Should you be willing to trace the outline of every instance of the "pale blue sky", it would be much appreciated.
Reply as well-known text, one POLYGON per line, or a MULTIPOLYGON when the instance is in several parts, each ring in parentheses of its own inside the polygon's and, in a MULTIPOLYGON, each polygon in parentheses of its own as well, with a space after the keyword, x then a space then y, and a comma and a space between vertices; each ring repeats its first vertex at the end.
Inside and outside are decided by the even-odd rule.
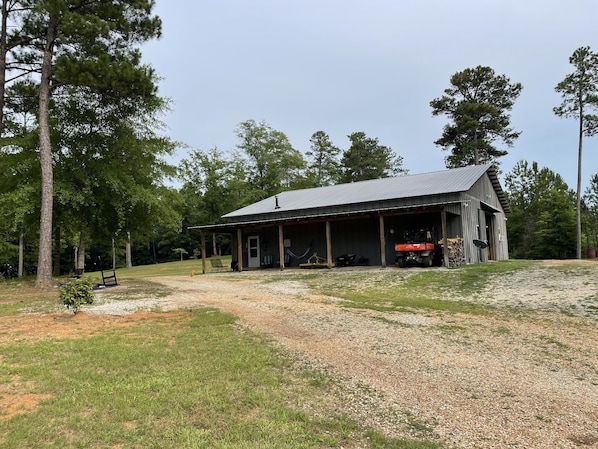
MULTIPOLYGON (((365 0, 204 0, 196 2, 177 0, 157 0, 156 12, 163 19, 163 38, 142 47, 145 60, 153 65, 163 79, 159 92, 173 101, 172 112, 165 116, 169 136, 195 149, 208 150, 216 146, 223 151, 233 150, 238 142, 233 129, 243 120, 265 121, 288 136, 295 149, 308 152, 312 133, 323 129, 342 150, 348 147, 347 134, 361 130, 404 157, 404 165, 412 174, 443 169, 446 153, 432 143, 440 137, 445 119, 431 116, 430 100, 442 95, 453 73, 483 64, 525 86, 511 114, 513 128, 524 132, 500 164, 506 173, 520 160, 536 161, 562 175, 571 188, 575 188, 577 169, 577 122, 556 117, 551 110, 562 101, 553 87, 574 69, 567 60, 576 48, 589 45, 598 52, 598 0, 451 0, 365 0)), ((586 187, 591 174, 598 172, 598 136, 585 139, 583 183, 586 187)), ((187 156, 189 149, 180 149, 174 162, 187 156)))

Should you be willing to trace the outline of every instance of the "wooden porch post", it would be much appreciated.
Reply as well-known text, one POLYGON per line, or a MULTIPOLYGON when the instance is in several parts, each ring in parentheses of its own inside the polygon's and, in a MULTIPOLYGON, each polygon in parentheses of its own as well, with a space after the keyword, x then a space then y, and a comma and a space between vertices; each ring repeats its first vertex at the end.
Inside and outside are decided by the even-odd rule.
POLYGON ((237 229, 237 256, 238 270, 239 272, 243 271, 243 251, 242 253, 243 246, 242 237, 242 233, 241 228, 237 229))
POLYGON ((326 221, 326 240, 327 260, 327 264, 328 268, 331 268, 333 263, 332 258, 331 234, 331 230, 330 221, 326 221))
POLYGON ((448 248, 447 225, 446 214, 446 210, 443 206, 441 213, 441 222, 443 238, 443 259, 444 265, 447 269, 449 267, 448 248))
POLYGON ((382 268, 386 268, 387 264, 386 263, 386 255, 385 246, 386 248, 385 233, 384 218, 381 214, 379 217, 380 237, 381 262, 382 268))
POLYGON ((284 254, 284 241, 283 230, 283 226, 281 223, 278 227, 278 235, 279 257, 279 261, 280 269, 282 272, 285 268, 284 261, 285 252, 284 254))
POLYGON ((200 230, 201 234, 201 248, 202 268, 202 274, 206 274, 206 259, 205 255, 206 253, 205 236, 205 232, 200 230))

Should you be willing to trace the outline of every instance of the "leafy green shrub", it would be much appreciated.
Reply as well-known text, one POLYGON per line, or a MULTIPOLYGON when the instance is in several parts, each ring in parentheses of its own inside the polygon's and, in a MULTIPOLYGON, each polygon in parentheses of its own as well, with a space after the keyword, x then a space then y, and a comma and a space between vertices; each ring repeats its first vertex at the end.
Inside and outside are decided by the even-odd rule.
POLYGON ((60 287, 59 293, 62 303, 68 308, 72 308, 75 314, 83 304, 92 304, 94 299, 93 285, 89 280, 82 278, 78 278, 70 281, 60 287))

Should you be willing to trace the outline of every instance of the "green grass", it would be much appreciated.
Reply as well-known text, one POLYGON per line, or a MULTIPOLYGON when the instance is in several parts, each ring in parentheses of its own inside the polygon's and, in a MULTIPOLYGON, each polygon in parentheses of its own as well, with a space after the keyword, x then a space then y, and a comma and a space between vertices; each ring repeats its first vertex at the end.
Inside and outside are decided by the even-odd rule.
MULTIPOLYGON (((208 307, 190 312, 166 314, 142 320, 124 318, 120 326, 109 326, 75 337, 4 339, 0 347, 0 392, 47 395, 34 410, 9 417, 0 409, 0 448, 214 448, 335 448, 355 446, 377 448, 431 449, 441 447, 433 442, 393 439, 363 427, 324 405, 329 379, 319 374, 298 371, 289 360, 261 336, 240 330, 234 324, 236 318, 208 307), (307 413, 306 403, 313 409, 323 407, 317 417, 307 413)), ((62 321, 73 320, 73 316, 62 316, 62 321)))
POLYGON ((321 441, 336 444, 348 436, 351 426, 339 419, 316 421, 289 406, 282 392, 289 387, 283 362, 258 336, 236 333, 231 326, 235 318, 205 308, 183 317, 175 317, 122 330, 107 330, 104 335, 75 339, 58 339, 30 344, 9 345, 3 348, 2 378, 18 375, 25 382, 35 385, 33 391, 51 395, 34 413, 16 416, 4 422, 1 447, 139 447, 148 448, 223 447, 282 447, 285 441, 294 441, 297 447, 316 447, 321 441))
MULTIPOLYGON (((129 269, 121 268, 116 270, 118 280, 137 279, 162 276, 189 276, 193 270, 194 275, 202 275, 202 263, 201 259, 190 259, 188 260, 140 266, 135 266, 129 269)), ((231 260, 231 256, 213 257, 221 260, 223 265, 230 266, 231 260)), ((206 273, 212 272, 210 261, 206 259, 206 273)), ((88 273, 89 276, 94 276, 101 279, 100 273, 88 273)))
POLYGON ((35 280, 32 278, 25 278, 0 282, 0 316, 4 316, 13 315, 21 311, 36 312, 45 312, 55 308, 58 300, 58 293, 55 289, 47 290, 39 290, 34 288, 35 280))
POLYGON ((361 308, 382 311, 407 311, 415 309, 422 309, 430 311, 444 311, 452 313, 485 314, 492 312, 494 308, 469 300, 478 296, 491 276, 503 275, 536 266, 539 262, 527 261, 505 261, 486 264, 470 265, 448 270, 428 270, 415 268, 407 270, 388 270, 377 273, 363 273, 355 272, 348 276, 339 276, 331 272, 321 274, 317 277, 301 277, 313 287, 320 289, 325 293, 346 299, 345 306, 351 308, 361 308))
POLYGON ((565 344, 557 340, 554 337, 543 335, 539 337, 545 344, 552 345, 557 348, 561 350, 565 350, 570 348, 565 344))
MULTIPOLYGON (((85 336, 32 339, 21 333, 18 339, 2 338, 0 345, 0 396, 9 392, 50 395, 32 411, 6 418, 0 408, 0 449, 40 447, 77 448, 326 448, 355 447, 410 449, 434 449, 442 447, 420 435, 421 440, 392 439, 336 413, 327 396, 331 380, 320 372, 301 371, 263 337, 238 329, 233 316, 205 308, 182 313, 162 314, 153 319, 131 321, 125 326, 107 326, 85 336)), ((365 273, 357 271, 345 274, 335 270, 278 274, 273 272, 271 281, 300 279, 316 292, 344 297, 346 307, 394 311, 415 310, 479 314, 491 313, 494 309, 473 302, 450 300, 452 296, 475 297, 489 277, 535 267, 539 262, 507 261, 448 270, 386 270, 365 273)), ((157 276, 189 276, 192 270, 201 275, 201 260, 176 262, 117 270, 118 280, 128 287, 114 299, 158 297, 168 294, 168 290, 148 280, 157 276)), ((0 283, 0 316, 14 315, 21 311, 54 311, 59 300, 56 291, 37 291, 30 280, 0 283)), ((552 337, 542 336, 541 343, 548 348, 563 350, 566 346, 552 337)), ((414 423, 413 432, 433 433, 433 424, 414 423)), ((458 334, 463 330, 458 326, 443 326, 441 332, 458 334)), ((495 333, 509 335, 511 330, 498 326, 495 333)), ((0 334, 6 336, 11 329, 4 329, 0 334)), ((99 273, 87 273, 92 278, 99 273)))
POLYGON ((440 311, 454 313, 461 313, 481 315, 487 314, 491 308, 487 306, 477 304, 465 301, 457 301, 441 300, 433 298, 425 298, 414 296, 410 296, 409 293, 397 294, 397 292, 377 292, 372 294, 363 294, 341 295, 349 302, 344 305, 348 308, 361 308, 374 310, 382 312, 409 312, 415 309, 422 309, 430 311, 440 311))
POLYGON ((480 291, 485 285, 489 277, 499 275, 504 275, 539 266, 541 262, 524 260, 508 260, 506 261, 494 262, 490 263, 466 265, 458 268, 449 270, 451 275, 447 281, 442 285, 443 291, 451 291, 461 295, 473 295, 480 291))
MULTIPOLYGON (((160 297, 168 294, 168 290, 158 284, 146 281, 148 278, 164 276, 190 276, 191 272, 195 275, 202 275, 202 260, 185 260, 180 261, 133 267, 129 269, 119 268, 116 271, 118 283, 126 283, 128 290, 128 297, 141 296, 160 297)), ((55 309, 58 293, 56 289, 46 290, 39 290, 35 288, 35 276, 30 276, 19 279, 15 279, 0 282, 0 317, 24 311, 33 312, 47 312, 55 309)), ((102 281, 101 272, 85 272, 85 277, 98 284, 102 281)), ((219 257, 224 265, 230 265, 231 255, 219 257)), ((55 285, 66 282, 66 275, 54 278, 55 285)), ((211 266, 208 260, 206 266, 206 273, 211 272, 211 266)), ((125 299, 119 297, 115 299, 125 299)))

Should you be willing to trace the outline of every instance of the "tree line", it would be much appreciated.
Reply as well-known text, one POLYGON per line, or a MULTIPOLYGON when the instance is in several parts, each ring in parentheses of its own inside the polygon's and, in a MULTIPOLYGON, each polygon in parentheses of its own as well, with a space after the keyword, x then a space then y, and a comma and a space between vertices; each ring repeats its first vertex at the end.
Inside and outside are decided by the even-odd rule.
MULTIPOLYGON (((51 285, 53 276, 73 271, 164 261, 199 256, 199 237, 186 227, 219 222, 223 214, 285 190, 322 186, 406 174, 403 157, 377 139, 360 131, 349 134, 345 150, 332 143, 326 131, 314 131, 305 155, 293 147, 286 135, 264 121, 244 120, 234 131, 239 141, 235 149, 192 150, 178 167, 165 163, 166 157, 184 145, 165 136, 161 118, 169 109, 169 100, 158 96, 159 77, 151 66, 141 62, 140 45, 161 35, 161 20, 153 14, 154 0, 2 0, 2 25, 0 47, 0 211, 4 219, 0 224, 0 272, 5 276, 35 272, 38 288, 51 285), (180 181, 181 188, 172 187, 174 179, 180 181)), ((598 247, 598 177, 594 174, 584 194, 581 189, 582 140, 598 131, 597 120, 598 57, 587 47, 580 47, 569 60, 576 70, 555 88, 564 98, 554 113, 579 120, 577 192, 573 193, 556 173, 523 160, 504 179, 513 210, 509 222, 511 253, 517 257, 580 257, 582 245, 598 247)), ((449 120, 436 144, 450 154, 444 159, 448 168, 481 163, 498 164, 520 134, 511 127, 509 114, 523 87, 487 67, 478 67, 453 74, 444 95, 431 101, 432 115, 445 115, 449 120)), ((209 253, 228 251, 229 240, 222 236, 212 236, 209 253)))

